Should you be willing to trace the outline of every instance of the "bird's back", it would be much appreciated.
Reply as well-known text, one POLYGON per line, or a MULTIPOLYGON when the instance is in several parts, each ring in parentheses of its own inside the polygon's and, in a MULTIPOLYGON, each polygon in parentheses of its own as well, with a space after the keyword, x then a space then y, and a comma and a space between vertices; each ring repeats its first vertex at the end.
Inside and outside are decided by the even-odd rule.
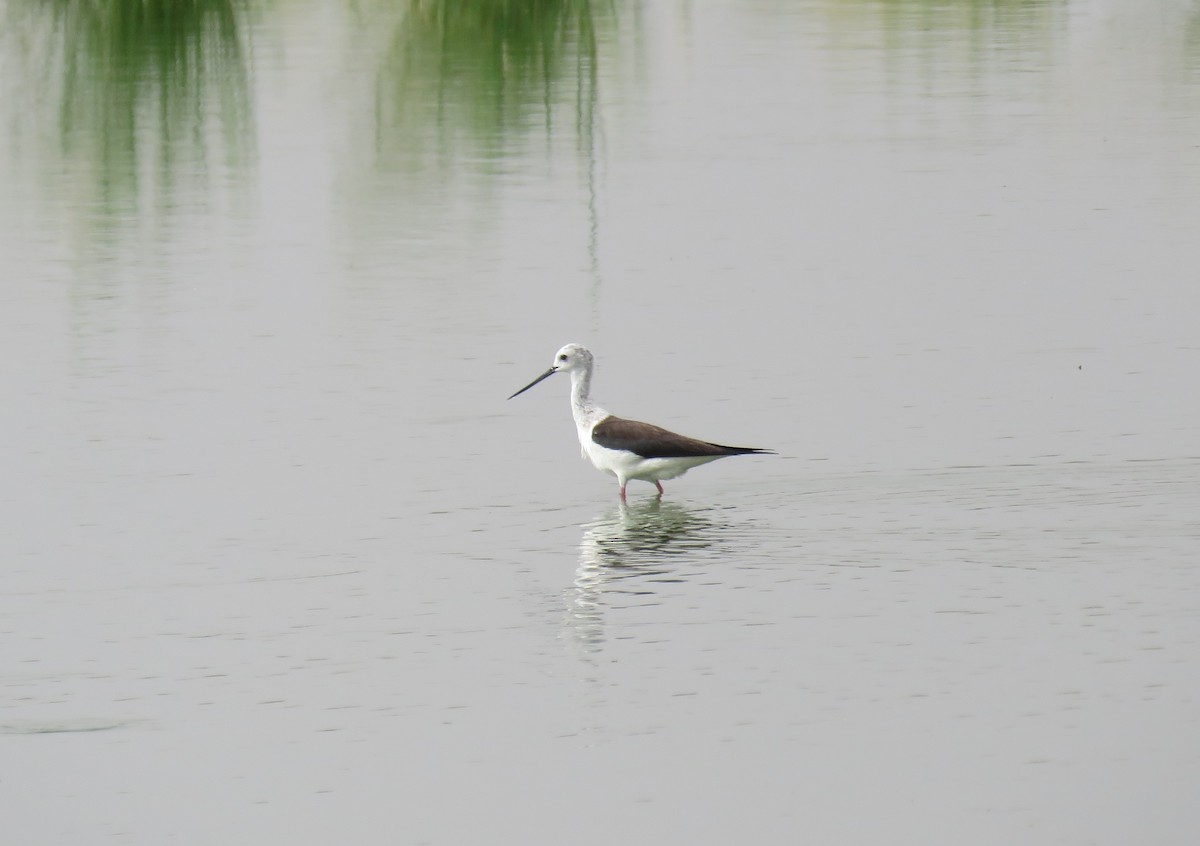
POLYGON ((771 453, 768 449, 728 446, 687 437, 655 425, 633 420, 627 420, 610 415, 598 422, 591 430, 591 440, 604 448, 631 452, 643 458, 720 457, 734 455, 771 453))

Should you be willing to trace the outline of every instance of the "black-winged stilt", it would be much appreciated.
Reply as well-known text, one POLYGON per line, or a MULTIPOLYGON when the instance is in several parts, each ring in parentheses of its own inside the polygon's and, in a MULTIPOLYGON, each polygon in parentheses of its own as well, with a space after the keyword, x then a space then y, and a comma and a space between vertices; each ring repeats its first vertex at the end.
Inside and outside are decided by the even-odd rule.
POLYGON ((557 351, 552 367, 508 398, 513 399, 555 373, 568 372, 572 380, 571 405, 583 456, 598 469, 616 477, 620 486, 620 499, 625 502, 627 481, 640 480, 654 483, 660 497, 664 492, 660 481, 679 477, 694 467, 728 456, 750 454, 773 454, 772 450, 720 445, 683 436, 651 424, 618 418, 595 404, 588 396, 595 359, 590 351, 579 344, 568 344, 557 351))

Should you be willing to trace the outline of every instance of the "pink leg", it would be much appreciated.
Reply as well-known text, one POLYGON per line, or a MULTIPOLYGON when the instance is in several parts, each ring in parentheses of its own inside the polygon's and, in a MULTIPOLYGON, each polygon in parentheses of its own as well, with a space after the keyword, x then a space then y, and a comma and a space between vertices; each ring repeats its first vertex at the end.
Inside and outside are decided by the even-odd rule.
POLYGON ((620 499, 623 503, 627 501, 626 496, 626 488, 624 484, 620 484, 620 499))
POLYGON ((660 482, 656 480, 655 483, 658 492, 658 496, 661 497, 664 492, 664 490, 660 482))

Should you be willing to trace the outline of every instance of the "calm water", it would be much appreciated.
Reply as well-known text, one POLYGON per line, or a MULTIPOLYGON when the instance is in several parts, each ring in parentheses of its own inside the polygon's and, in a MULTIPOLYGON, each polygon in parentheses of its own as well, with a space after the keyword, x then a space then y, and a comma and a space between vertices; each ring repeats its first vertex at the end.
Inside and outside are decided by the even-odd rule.
POLYGON ((141 4, 0 1, 0 342, 4 396, 0 484, 0 808, 8 838, 25 843, 474 843, 1185 844, 1200 836, 1200 390, 1200 9, 1186 0, 915 0, 706 3, 257 3, 141 4), (713 440, 773 447, 780 456, 730 459, 669 483, 661 504, 638 482, 619 509, 615 482, 582 463, 559 379, 507 403, 570 340, 597 351, 596 396, 612 410, 713 440))

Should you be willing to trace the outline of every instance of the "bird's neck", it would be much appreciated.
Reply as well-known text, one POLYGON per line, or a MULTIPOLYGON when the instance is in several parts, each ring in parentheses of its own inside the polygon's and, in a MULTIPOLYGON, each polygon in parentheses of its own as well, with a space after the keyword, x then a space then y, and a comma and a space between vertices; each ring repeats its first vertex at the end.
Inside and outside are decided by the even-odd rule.
POLYGON ((598 409, 589 397, 590 390, 591 374, 590 370, 572 372, 572 381, 571 402, 573 415, 578 425, 591 421, 598 409))

